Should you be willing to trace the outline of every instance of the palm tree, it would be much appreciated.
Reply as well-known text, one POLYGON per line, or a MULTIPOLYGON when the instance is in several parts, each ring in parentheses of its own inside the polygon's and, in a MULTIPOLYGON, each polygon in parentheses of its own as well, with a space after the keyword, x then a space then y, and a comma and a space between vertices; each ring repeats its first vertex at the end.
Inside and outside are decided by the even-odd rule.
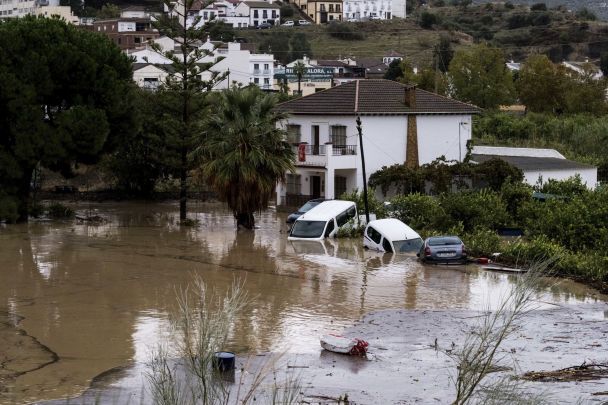
POLYGON ((306 65, 299 61, 298 62, 294 64, 293 69, 294 72, 297 76, 298 80, 298 95, 301 95, 301 81, 302 77, 306 74, 307 70, 306 65))
POLYGON ((204 180, 232 210, 238 225, 251 229, 255 224, 254 213, 266 208, 275 191, 277 182, 284 181, 286 171, 294 172, 294 154, 290 146, 286 141, 286 131, 277 128, 277 122, 285 118, 285 114, 275 111, 276 98, 272 95, 263 93, 257 86, 251 86, 243 89, 235 88, 221 92, 213 102, 211 108, 212 113, 206 125, 205 141, 197 151, 203 162, 200 167, 200 174, 204 180))

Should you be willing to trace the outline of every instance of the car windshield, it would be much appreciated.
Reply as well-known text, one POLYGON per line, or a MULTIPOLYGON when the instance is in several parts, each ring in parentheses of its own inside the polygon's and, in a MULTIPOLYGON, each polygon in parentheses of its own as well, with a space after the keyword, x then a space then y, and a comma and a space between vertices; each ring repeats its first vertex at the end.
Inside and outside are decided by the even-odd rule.
POLYGON ((308 211, 314 207, 315 206, 319 204, 319 202, 317 202, 309 201, 301 207, 299 208, 298 212, 304 213, 308 211))
POLYGON ((437 237, 429 239, 428 244, 430 246, 439 246, 454 245, 458 245, 462 244, 461 240, 459 238, 455 237, 437 237))
POLYGON ((291 237, 308 238, 316 238, 321 237, 325 228, 326 221, 307 221, 303 220, 301 221, 296 221, 291 231, 290 235, 291 237))
POLYGON ((418 252, 422 246, 423 242, 421 238, 415 238, 417 239, 403 240, 393 241, 393 245, 396 253, 403 253, 418 252))

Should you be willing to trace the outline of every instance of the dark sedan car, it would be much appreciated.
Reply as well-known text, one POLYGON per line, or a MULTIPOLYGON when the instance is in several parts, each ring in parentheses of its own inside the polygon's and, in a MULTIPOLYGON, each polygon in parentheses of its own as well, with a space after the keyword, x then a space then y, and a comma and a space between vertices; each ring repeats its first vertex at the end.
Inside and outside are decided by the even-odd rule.
POLYGON ((308 211, 317 205, 326 200, 322 198, 317 198, 319 199, 313 199, 308 201, 295 212, 290 214, 287 218, 286 223, 291 224, 296 221, 295 220, 308 211))
POLYGON ((430 237, 425 240, 417 256, 424 262, 435 263, 466 263, 468 260, 468 255, 464 243, 456 236, 439 236, 435 237, 430 237))

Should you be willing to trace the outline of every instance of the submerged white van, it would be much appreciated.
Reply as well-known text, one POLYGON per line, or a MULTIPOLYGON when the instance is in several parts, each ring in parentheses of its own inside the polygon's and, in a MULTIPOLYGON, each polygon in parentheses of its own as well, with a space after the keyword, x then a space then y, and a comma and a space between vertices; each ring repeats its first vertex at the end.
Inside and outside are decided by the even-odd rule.
POLYGON ((348 224, 351 219, 357 222, 358 218, 356 206, 355 202, 340 200, 330 200, 321 203, 311 209, 302 215, 294 222, 289 234, 288 240, 321 240, 328 237, 334 237, 338 229, 348 224))
POLYGON ((383 252, 392 253, 418 253, 423 242, 419 234, 401 221, 393 218, 370 221, 365 230, 363 239, 364 245, 367 248, 383 252))

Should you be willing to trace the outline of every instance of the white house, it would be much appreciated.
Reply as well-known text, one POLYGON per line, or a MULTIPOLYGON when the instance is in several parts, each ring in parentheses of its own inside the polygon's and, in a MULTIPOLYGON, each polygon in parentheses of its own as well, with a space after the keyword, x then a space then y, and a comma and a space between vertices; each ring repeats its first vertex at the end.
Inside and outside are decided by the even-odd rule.
POLYGON ((147 90, 156 90, 161 84, 165 82, 169 74, 167 70, 163 69, 163 65, 155 65, 148 63, 133 63, 133 81, 140 87, 147 90))
POLYGON ((79 25, 79 18, 73 14, 70 6, 61 6, 59 0, 0 0, 0 19, 22 17, 28 15, 38 15, 48 17, 56 16, 63 19, 67 22, 75 25, 79 25))
POLYGON ((347 21, 350 20, 375 19, 391 19, 393 15, 392 6, 394 0, 344 0, 343 9, 343 20, 347 21))
MULTIPOLYGON (((249 44, 235 43, 227 43, 227 52, 218 53, 222 58, 209 69, 211 72, 215 72, 221 74, 226 74, 225 78, 214 86, 214 90, 226 89, 230 85, 234 83, 244 86, 251 84, 256 84, 261 88, 267 90, 272 90, 273 86, 274 68, 274 56, 271 54, 258 54, 253 52, 249 44)), ((203 80, 208 80, 212 77, 210 72, 203 72, 202 76, 203 80)))
POLYGON ((262 23, 279 24, 280 22, 280 7, 276 4, 263 1, 243 1, 236 6, 235 10, 236 16, 249 16, 248 25, 256 27, 262 23))
POLYGON ((408 85, 386 80, 379 79, 354 81, 323 91, 281 104, 276 108, 289 114, 287 121, 283 123, 289 134, 289 139, 297 153, 296 173, 287 175, 286 183, 277 185, 277 204, 296 204, 303 200, 319 197, 335 198, 346 192, 362 188, 363 182, 359 140, 356 124, 357 115, 361 120, 367 177, 385 166, 404 163, 413 166, 429 163, 442 155, 451 160, 462 160, 466 153, 466 143, 471 137, 472 115, 481 112, 477 107, 440 96, 408 85))
POLYGON ((582 181, 587 187, 592 189, 596 187, 597 183, 597 167, 568 160, 564 156, 554 149, 520 148, 507 147, 475 146, 472 151, 472 161, 480 163, 495 158, 501 159, 522 170, 525 182, 531 185, 536 185, 540 181, 545 182, 550 179, 559 180, 565 180, 574 176, 579 175, 582 181))

